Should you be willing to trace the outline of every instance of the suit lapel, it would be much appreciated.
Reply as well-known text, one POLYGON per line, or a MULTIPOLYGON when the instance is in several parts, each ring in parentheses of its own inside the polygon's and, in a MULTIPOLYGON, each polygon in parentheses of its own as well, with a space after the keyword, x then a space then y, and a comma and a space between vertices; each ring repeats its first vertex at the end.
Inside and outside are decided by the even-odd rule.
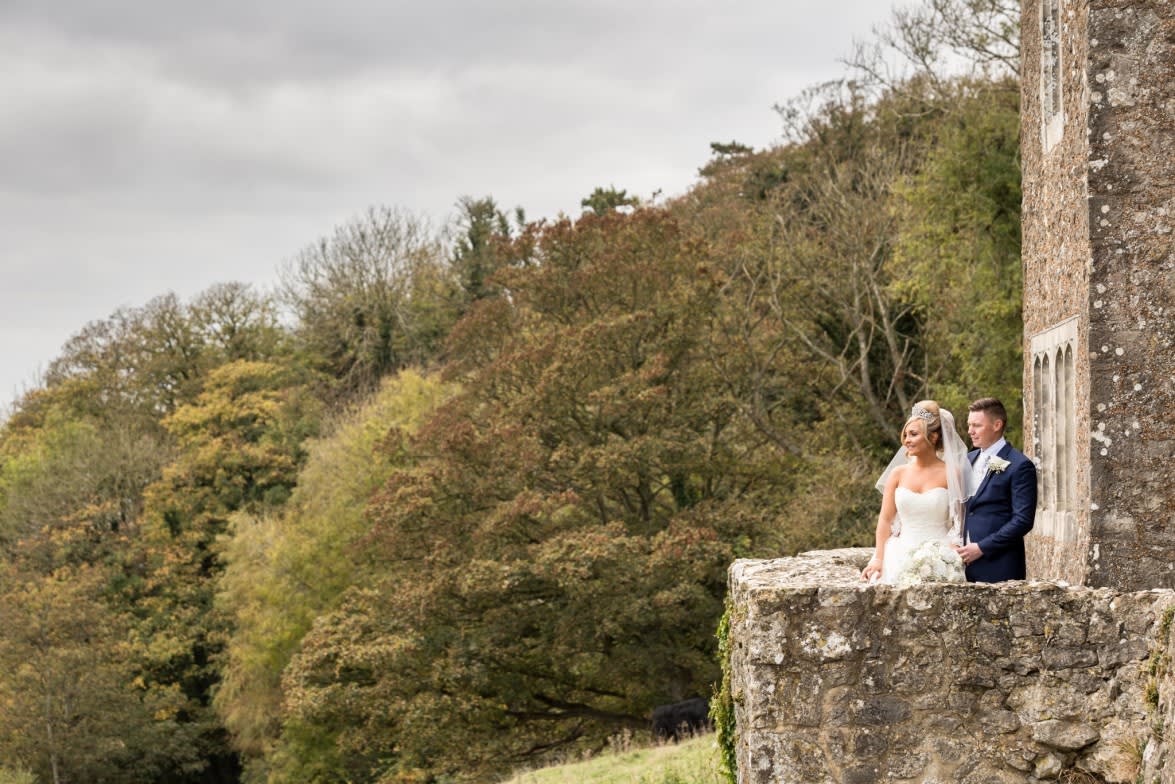
MULTIPOLYGON (((986 488, 991 478, 995 472, 991 469, 990 464, 985 472, 980 484, 972 498, 978 498, 986 488)), ((1006 460, 1011 451, 1012 447, 1009 443, 1007 443, 993 456, 1006 460)), ((975 458, 978 459, 978 453, 975 458)))

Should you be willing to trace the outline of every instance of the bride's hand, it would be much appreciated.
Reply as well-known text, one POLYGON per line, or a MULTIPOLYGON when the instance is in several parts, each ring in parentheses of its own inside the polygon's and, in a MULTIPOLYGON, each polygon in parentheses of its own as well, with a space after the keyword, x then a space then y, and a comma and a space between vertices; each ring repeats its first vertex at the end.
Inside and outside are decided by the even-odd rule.
POLYGON ((881 560, 873 556, 861 574, 861 581, 873 581, 879 578, 882 570, 881 560))

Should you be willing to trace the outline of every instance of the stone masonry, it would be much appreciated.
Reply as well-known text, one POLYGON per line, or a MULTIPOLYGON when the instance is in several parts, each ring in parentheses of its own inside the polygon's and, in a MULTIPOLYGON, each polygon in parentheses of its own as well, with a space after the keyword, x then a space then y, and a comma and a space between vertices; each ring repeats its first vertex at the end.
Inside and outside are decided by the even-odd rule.
POLYGON ((1037 461, 1042 484, 1035 529, 1028 539, 1029 575, 1129 590, 1175 586, 1175 313, 1175 15, 1175 0, 1024 0, 1022 7, 1022 121, 1024 302, 1026 451, 1037 461))
POLYGON ((857 578, 870 550, 836 550, 766 561, 737 560, 730 570, 732 609, 732 689, 736 711, 739 781, 745 784, 872 784, 882 782, 993 784, 1065 780, 1089 782, 1172 782, 1175 773, 1162 773, 1171 742, 1162 740, 1161 713, 1175 713, 1166 700, 1175 687, 1164 673, 1171 643, 1163 635, 1175 610, 1175 593, 1162 590, 1125 593, 1045 581, 985 585, 865 586, 857 578), (1140 779, 1144 754, 1149 759, 1151 778, 1140 779), (1162 681, 1163 706, 1155 707, 1155 685, 1162 681))

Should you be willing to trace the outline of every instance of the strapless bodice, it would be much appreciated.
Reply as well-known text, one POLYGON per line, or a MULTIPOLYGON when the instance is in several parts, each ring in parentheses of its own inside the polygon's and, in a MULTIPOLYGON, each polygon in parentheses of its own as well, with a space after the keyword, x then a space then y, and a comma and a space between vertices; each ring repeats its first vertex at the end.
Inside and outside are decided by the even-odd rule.
POLYGON ((949 528, 948 501, 949 494, 946 488, 933 488, 922 493, 898 486, 895 493, 895 501, 900 522, 901 536, 920 539, 943 537, 949 528))
MULTIPOLYGON (((913 557, 924 543, 935 540, 942 543, 948 554, 950 546, 949 494, 946 488, 934 488, 922 493, 900 487, 894 493, 898 516, 897 533, 886 541, 880 582, 888 584, 900 585, 923 581, 923 577, 905 573, 907 566, 916 567, 913 557)), ((962 562, 958 560, 956 581, 964 580, 962 562)))

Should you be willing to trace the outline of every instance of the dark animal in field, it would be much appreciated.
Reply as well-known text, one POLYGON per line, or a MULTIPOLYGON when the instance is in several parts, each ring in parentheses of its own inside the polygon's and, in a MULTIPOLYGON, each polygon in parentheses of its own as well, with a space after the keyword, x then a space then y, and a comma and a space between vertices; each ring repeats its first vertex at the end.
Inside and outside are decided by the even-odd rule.
POLYGON ((711 730, 709 715, 709 701, 705 698, 698 697, 676 703, 658 706, 653 710, 651 719, 654 738, 658 740, 671 740, 675 742, 694 734, 711 730))

